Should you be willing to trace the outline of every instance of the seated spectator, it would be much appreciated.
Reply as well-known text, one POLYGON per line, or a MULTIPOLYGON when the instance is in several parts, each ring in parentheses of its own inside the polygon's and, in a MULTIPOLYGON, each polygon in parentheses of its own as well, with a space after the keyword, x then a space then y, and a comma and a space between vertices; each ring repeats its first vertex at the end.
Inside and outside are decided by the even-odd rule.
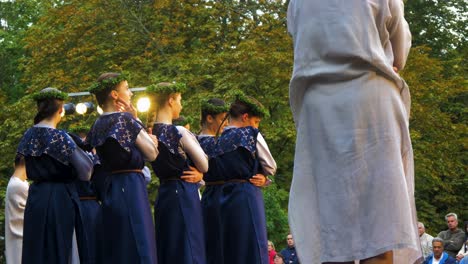
POLYGON ((463 242, 465 239, 465 234, 462 230, 458 228, 458 216, 454 213, 450 213, 444 216, 448 226, 448 230, 440 232, 437 237, 438 237, 444 240, 445 250, 451 257, 455 258, 460 249, 462 248, 463 242))
POLYGON ((426 258, 423 264, 457 264, 456 260, 452 257, 446 252, 444 252, 444 240, 441 239, 437 237, 433 239, 432 244, 433 250, 433 254, 426 258))
POLYGON ((268 246, 269 260, 269 264, 274 264, 274 258, 277 253, 276 254, 275 247, 272 241, 268 240, 268 246))
POLYGON ((468 257, 468 221, 465 221, 464 225, 465 237, 464 243, 457 255, 456 257, 457 261, 461 261, 464 257, 468 257))
POLYGON ((274 256, 274 260, 273 264, 285 264, 285 261, 283 255, 280 254, 282 253, 278 253, 274 256))
POLYGON ((422 222, 418 222, 418 229, 420 240, 421 247, 423 256, 424 259, 428 257, 431 253, 432 255, 432 241, 434 237, 426 233, 425 232, 425 227, 423 223, 422 222))
POLYGON ((287 237, 287 247, 280 252, 281 254, 284 258, 284 263, 289 264, 299 264, 298 256, 297 256, 296 252, 295 245, 292 234, 288 234, 287 237))

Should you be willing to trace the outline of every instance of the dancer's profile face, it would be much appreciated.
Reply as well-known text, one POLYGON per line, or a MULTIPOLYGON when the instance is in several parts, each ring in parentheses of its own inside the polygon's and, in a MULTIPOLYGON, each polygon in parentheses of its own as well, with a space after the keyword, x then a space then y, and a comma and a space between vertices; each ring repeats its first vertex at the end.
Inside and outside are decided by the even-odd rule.
POLYGON ((181 102, 182 98, 180 93, 175 94, 171 95, 170 102, 171 100, 171 105, 173 113, 173 119, 175 119, 179 117, 180 115, 181 109, 182 111, 182 106, 181 102))
POLYGON ((260 117, 254 116, 248 116, 246 119, 247 125, 250 126, 251 126, 258 129, 261 119, 260 117))
POLYGON ((116 90, 120 99, 121 99, 127 103, 130 104, 131 102, 131 98, 133 95, 134 94, 130 91, 129 86, 127 81, 123 81, 119 83, 119 84, 116 88, 116 90))

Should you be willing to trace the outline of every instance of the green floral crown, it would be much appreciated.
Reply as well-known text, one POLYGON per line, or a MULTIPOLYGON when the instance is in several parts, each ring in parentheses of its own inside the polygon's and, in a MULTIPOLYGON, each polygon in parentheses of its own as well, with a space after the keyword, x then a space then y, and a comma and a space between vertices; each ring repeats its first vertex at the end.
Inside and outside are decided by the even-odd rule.
POLYGON ((48 87, 40 91, 33 94, 33 96, 32 96, 35 101, 40 101, 46 99, 52 99, 65 100, 68 98, 68 94, 61 91, 55 88, 48 87))
POLYGON ((147 87, 146 90, 148 93, 163 94, 184 93, 187 89, 187 88, 186 84, 182 83, 173 83, 161 82, 163 83, 154 84, 147 87))
POLYGON ((112 89, 121 82, 127 80, 128 80, 128 76, 122 73, 117 76, 106 79, 101 80, 94 83, 88 88, 88 90, 91 94, 95 94, 101 91, 108 89, 112 89))
POLYGON ((227 104, 223 105, 215 105, 211 103, 210 103, 208 99, 205 99, 201 101, 201 110, 212 114, 217 114, 224 113, 229 111, 229 107, 227 104))
POLYGON ((268 111, 261 103, 249 96, 245 95, 242 91, 238 90, 235 90, 229 94, 234 97, 234 101, 239 101, 243 103, 249 107, 252 115, 257 116, 262 118, 265 117, 269 117, 269 115, 268 111))

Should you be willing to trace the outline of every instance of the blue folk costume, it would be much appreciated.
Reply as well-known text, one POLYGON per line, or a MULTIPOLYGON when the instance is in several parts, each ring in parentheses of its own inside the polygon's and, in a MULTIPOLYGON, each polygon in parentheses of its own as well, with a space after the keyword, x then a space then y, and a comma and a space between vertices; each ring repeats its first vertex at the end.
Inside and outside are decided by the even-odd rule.
MULTIPOLYGON (((78 206, 79 200, 75 186, 73 182, 79 177, 88 180, 92 169, 92 162, 86 155, 64 131, 39 125, 37 125, 27 130, 20 142, 17 152, 25 157, 27 177, 34 182, 30 186, 27 204, 25 209, 23 250, 22 263, 27 264, 32 263, 37 264, 68 263, 71 257, 73 234, 75 228, 81 220, 81 214, 78 206)), ((88 263, 85 258, 81 263, 88 263)))
POLYGON ((98 241, 101 241, 102 221, 102 217, 101 206, 98 200, 95 189, 94 178, 100 176, 100 164, 98 156, 91 153, 91 148, 85 144, 79 136, 72 133, 69 133, 77 145, 88 153, 92 159, 94 166, 94 172, 90 181, 75 180, 74 184, 78 194, 79 200, 78 206, 81 214, 81 221, 77 224, 76 233, 80 262, 88 263, 92 264, 99 263, 100 255, 102 250, 98 241))
POLYGON ((216 169, 216 159, 211 155, 215 155, 216 142, 217 142, 214 136, 206 135, 199 135, 197 138, 202 148, 208 156, 209 160, 209 168, 208 172, 204 174, 204 179, 206 187, 203 193, 201 201, 203 218, 205 229, 205 243, 207 259, 207 264, 215 264, 224 262, 223 245, 223 238, 221 217, 220 210, 220 204, 223 186, 219 183, 224 182, 224 175, 216 169))
MULTIPOLYGON (((220 232, 222 240, 224 261, 219 263, 229 264, 248 263, 269 264, 269 259, 267 245, 266 218, 262 194, 260 189, 249 182, 250 178, 258 173, 264 173, 258 157, 257 142, 259 131, 251 126, 238 128, 234 127, 226 127, 219 138, 215 148, 207 151, 211 159, 215 159, 215 168, 210 168, 218 175, 223 175, 225 183, 221 187, 219 198, 219 219, 221 230, 216 232, 220 232)), ((208 189, 211 184, 207 183, 208 189)))
POLYGON ((135 143, 138 135, 143 128, 142 124, 129 113, 105 113, 97 119, 87 136, 86 140, 91 146, 95 147, 101 163, 100 172, 100 178, 104 180, 104 191, 102 197, 102 213, 103 225, 102 229, 103 243, 102 260, 98 263, 157 263, 154 229, 145 181, 142 172, 145 162, 142 152, 136 147, 135 143))
POLYGON ((159 154, 155 161, 152 162, 153 169, 160 181, 160 185, 154 207, 156 236, 158 251, 158 259, 160 263, 195 264, 206 264, 206 257, 205 253, 203 223, 198 187, 197 183, 190 183, 180 179, 184 171, 189 169, 190 160, 181 148, 180 143, 182 135, 176 126, 168 124, 156 123, 153 128, 153 134, 157 136, 159 142, 158 146, 159 154))

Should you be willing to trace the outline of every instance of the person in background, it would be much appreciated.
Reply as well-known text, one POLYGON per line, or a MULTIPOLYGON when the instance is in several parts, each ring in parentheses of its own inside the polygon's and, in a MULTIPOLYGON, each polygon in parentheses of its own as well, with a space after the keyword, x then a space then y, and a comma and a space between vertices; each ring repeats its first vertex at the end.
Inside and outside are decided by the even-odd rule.
POLYGON ((274 257, 273 262, 274 260, 273 264, 285 264, 284 256, 280 253, 277 253, 274 257))
POLYGON ((432 243, 433 237, 425 232, 425 227, 423 223, 422 222, 418 222, 418 230, 422 252, 424 258, 428 257, 431 253, 432 255, 432 243))
POLYGON ((191 126, 190 124, 192 120, 191 119, 191 118, 180 115, 179 118, 172 120, 172 124, 176 126, 182 126, 186 128, 186 129, 190 131, 191 126))
POLYGON ((21 263, 23 235, 24 212, 28 195, 29 183, 28 185, 27 178, 24 157, 21 155, 17 154, 15 158, 14 165, 15 170, 8 183, 5 196, 5 255, 7 263, 21 263))
POLYGON ((276 256, 277 252, 275 251, 275 247, 272 241, 268 240, 268 248, 269 258, 270 264, 274 264, 274 257, 276 256))
POLYGON ((284 257, 285 263, 288 264, 299 264, 299 260, 296 252, 295 243, 293 237, 291 233, 290 232, 287 236, 287 247, 280 252, 284 257))
POLYGON ((454 213, 449 213, 444 217, 447 223, 448 229, 441 232, 436 236, 444 240, 444 249, 450 256, 455 258, 462 247, 465 239, 465 232, 458 228, 458 216, 454 213))
POLYGON ((456 260, 452 257, 446 252, 444 252, 444 242, 441 238, 435 237, 432 242, 433 254, 429 255, 422 264, 456 264, 456 260))
POLYGON ((86 134, 89 132, 90 127, 86 126, 75 126, 70 128, 68 133, 73 139, 77 145, 77 146, 86 151, 88 155, 92 158, 94 165, 94 171, 90 181, 83 181, 78 179, 74 182, 80 202, 78 203, 78 207, 81 218, 77 225, 76 234, 79 254, 81 263, 98 263, 100 258, 99 254, 100 254, 102 250, 98 242, 102 240, 101 234, 102 228, 102 221, 101 206, 98 200, 95 187, 95 179, 99 176, 100 166, 98 157, 92 151, 92 147, 85 145, 86 134))
POLYGON ((468 221, 465 221, 464 224, 465 240, 462 247, 461 248, 456 257, 457 261, 461 261, 461 259, 468 256, 468 221))

